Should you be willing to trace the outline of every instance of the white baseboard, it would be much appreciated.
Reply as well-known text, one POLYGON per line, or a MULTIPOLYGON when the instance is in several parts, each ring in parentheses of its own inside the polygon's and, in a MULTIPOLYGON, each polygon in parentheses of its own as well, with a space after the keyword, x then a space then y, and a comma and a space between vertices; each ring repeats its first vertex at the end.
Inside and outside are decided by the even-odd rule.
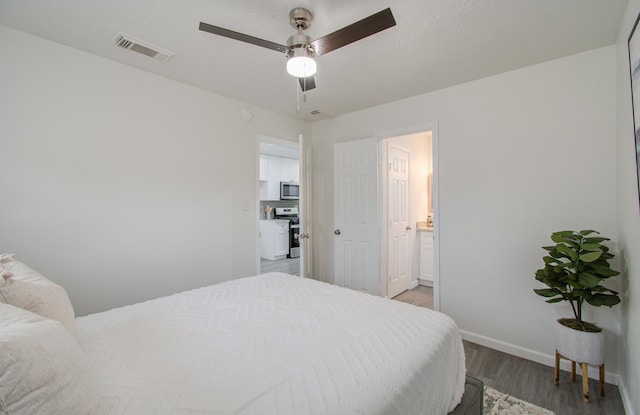
MULTIPOLYGON (((498 340, 463 330, 459 330, 463 339, 474 343, 529 360, 551 367, 555 367, 555 356, 542 353, 526 348, 498 340)), ((621 381, 619 374, 610 372, 605 372, 605 382, 619 386, 621 381)), ((599 380, 599 370, 589 370, 589 379, 599 380)), ((570 361, 563 359, 561 361, 561 370, 570 371, 570 361)), ((579 367, 576 372, 580 373, 579 367)), ((626 415, 631 415, 628 411, 626 415)))
POLYGON ((410 290, 417 287, 419 284, 417 280, 413 280, 415 281, 411 281, 408 288, 410 290))
POLYGON ((420 279, 416 282, 418 282, 418 284, 422 286, 433 287, 433 281, 430 280, 420 279))
POLYGON ((630 401, 631 393, 625 383, 621 378, 619 384, 618 382, 618 387, 621 397, 625 411, 625 415, 640 415, 635 413, 633 407, 631 400, 630 401))

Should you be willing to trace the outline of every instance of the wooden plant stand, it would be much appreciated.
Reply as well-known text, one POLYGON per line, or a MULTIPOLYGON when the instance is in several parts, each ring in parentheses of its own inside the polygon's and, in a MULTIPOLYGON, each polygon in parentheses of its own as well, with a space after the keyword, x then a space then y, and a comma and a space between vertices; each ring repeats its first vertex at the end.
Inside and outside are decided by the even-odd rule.
MULTIPOLYGON (((563 356, 556 350, 555 357, 555 385, 559 386, 560 358, 572 361, 571 362, 571 380, 576 383, 576 362, 563 356)), ((583 395, 584 401, 589 403, 588 368, 588 363, 580 363, 582 371, 583 395)), ((604 363, 599 366, 599 382, 600 396, 605 397, 604 386, 605 382, 604 381, 605 367, 604 363)))

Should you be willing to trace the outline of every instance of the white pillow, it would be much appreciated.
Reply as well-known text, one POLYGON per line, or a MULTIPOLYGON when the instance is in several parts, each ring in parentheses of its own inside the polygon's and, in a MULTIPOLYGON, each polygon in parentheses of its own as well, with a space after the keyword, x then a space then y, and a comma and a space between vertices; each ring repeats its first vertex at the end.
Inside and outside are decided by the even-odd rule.
POLYGON ((0 413, 15 415, 38 415, 53 414, 84 415, 100 413, 101 398, 94 380, 91 375, 88 361, 76 340, 59 322, 45 318, 26 310, 6 304, 0 303, 0 413))
POLYGON ((23 263, 11 258, 0 262, 0 302, 13 305, 61 322, 72 334, 76 335, 75 314, 65 289, 47 279, 40 274, 23 263))

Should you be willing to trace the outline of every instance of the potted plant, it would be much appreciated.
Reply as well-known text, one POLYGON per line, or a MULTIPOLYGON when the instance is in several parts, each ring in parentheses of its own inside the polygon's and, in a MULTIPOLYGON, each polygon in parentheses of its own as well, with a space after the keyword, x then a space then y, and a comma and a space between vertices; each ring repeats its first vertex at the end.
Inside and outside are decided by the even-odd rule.
POLYGON ((609 260, 615 257, 603 243, 610 238, 601 237, 595 230, 567 231, 552 232, 551 239, 556 245, 542 247, 549 252, 543 259, 545 267, 536 271, 535 278, 550 288, 534 289, 536 294, 549 298, 546 302, 551 303, 566 301, 571 305, 575 318, 563 318, 558 320, 559 333, 558 352, 563 356, 573 361, 593 365, 600 365, 604 363, 604 338, 602 329, 592 323, 584 321, 582 312, 585 302, 595 307, 606 306, 612 307, 620 302, 618 293, 601 285, 604 280, 620 274, 610 267, 609 260))

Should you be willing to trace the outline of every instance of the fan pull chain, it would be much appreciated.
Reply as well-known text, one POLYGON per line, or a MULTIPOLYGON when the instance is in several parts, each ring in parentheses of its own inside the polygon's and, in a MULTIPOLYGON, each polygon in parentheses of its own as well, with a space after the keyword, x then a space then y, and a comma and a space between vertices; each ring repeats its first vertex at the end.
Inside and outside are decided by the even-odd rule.
POLYGON ((306 103, 307 101, 307 93, 306 95, 307 87, 307 77, 305 77, 303 81, 304 88, 303 89, 303 102, 306 103))
POLYGON ((299 93, 297 82, 298 82, 297 77, 296 80, 295 84, 296 92, 296 109, 298 115, 300 111, 299 93))

